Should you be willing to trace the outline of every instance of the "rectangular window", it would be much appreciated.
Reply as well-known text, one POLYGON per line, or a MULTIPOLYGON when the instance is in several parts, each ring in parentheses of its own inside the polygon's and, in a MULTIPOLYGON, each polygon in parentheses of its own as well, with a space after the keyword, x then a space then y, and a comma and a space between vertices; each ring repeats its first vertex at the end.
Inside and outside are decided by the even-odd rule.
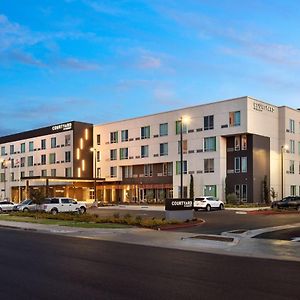
POLYGON ((71 144, 71 135, 69 134, 67 135, 65 135, 65 146, 70 146, 71 144))
POLYGON ((289 130, 291 133, 295 133, 295 120, 290 119, 289 122, 289 130))
POLYGON ((208 138, 204 138, 204 151, 207 152, 212 151, 216 151, 216 137, 206 137, 208 138))
POLYGON ((34 151, 34 143, 35 142, 31 141, 29 143, 29 150, 30 152, 34 151))
POLYGON ((41 149, 44 150, 46 149, 46 139, 42 139, 41 142, 41 149))
POLYGON ((247 157, 242 157, 241 160, 241 171, 242 173, 246 173, 247 171, 247 157))
POLYGON ((5 146, 2 146, 1 149, 1 156, 5 156, 6 155, 5 150, 5 146))
POLYGON ((234 169, 235 173, 240 173, 240 157, 235 157, 234 160, 234 169))
POLYGON ((210 115, 208 116, 204 116, 204 130, 210 130, 214 129, 214 115, 210 115))
POLYGON ((144 176, 147 177, 152 177, 153 175, 153 165, 151 164, 145 164, 144 167, 144 176))
POLYGON ((212 158, 210 159, 204 159, 204 173, 213 173, 214 171, 214 159, 212 158))
POLYGON ((168 123, 162 123, 161 125, 160 123, 159 131, 159 135, 162 136, 167 136, 168 134, 168 123))
MULTIPOLYGON (((187 140, 183 140, 182 143, 183 141, 182 146, 183 150, 183 154, 186 154, 187 152, 187 140)), ((178 141, 178 154, 182 153, 181 152, 181 141, 178 141)))
POLYGON ((47 177, 47 171, 48 170, 45 169, 41 170, 41 176, 45 177, 46 175, 47 177))
POLYGON ((160 143, 160 156, 164 156, 168 155, 168 143, 160 143))
POLYGON ((65 169, 65 177, 69 178, 72 177, 72 168, 70 167, 66 168, 65 169))
POLYGON ((141 127, 141 139, 146 139, 150 138, 150 126, 143 126, 145 127, 141 127))
POLYGON ((42 154, 41 157, 41 165, 46 165, 46 154, 42 154))
POLYGON ((128 159, 128 148, 120 148, 120 160, 127 159, 128 159))
POLYGON ((113 178, 117 177, 117 168, 115 165, 114 167, 110 167, 110 177, 113 178))
POLYGON ((65 162, 68 163, 66 162, 71 162, 71 151, 66 151, 65 154, 65 162))
POLYGON ((240 136, 235 136, 234 139, 235 151, 239 151, 240 149, 240 136))
MULTIPOLYGON (((187 186, 183 186, 183 189, 182 198, 187 198, 188 197, 187 193, 188 191, 187 186)), ((178 197, 182 196, 181 195, 181 186, 178 186, 178 197)))
POLYGON ((167 162, 169 163, 163 163, 163 176, 172 176, 173 174, 173 163, 171 162, 167 162))
POLYGON ((110 143, 118 143, 118 131, 114 131, 116 132, 111 132, 110 135, 110 143))
POLYGON ((11 181, 14 181, 15 179, 14 172, 11 172, 10 177, 11 181))
POLYGON ((247 184, 242 184, 241 187, 241 201, 246 202, 247 200, 247 184))
POLYGON ((24 167, 25 165, 25 157, 21 157, 21 167, 24 167))
POLYGON ((121 133, 121 141, 124 142, 128 141, 128 130, 122 130, 121 133))
POLYGON ((291 185, 290 188, 290 195, 292 196, 296 196, 296 185, 291 185))
POLYGON ((28 167, 33 166, 33 156, 29 156, 27 159, 27 165, 28 167))
POLYGON ((294 140, 290 140, 290 145, 289 149, 291 154, 294 154, 295 152, 295 141, 294 140))
POLYGON ((100 162, 101 160, 101 153, 102 152, 98 151, 96 153, 96 158, 97 162, 100 162))
POLYGON ((97 178, 101 178, 101 168, 97 168, 97 173, 96 174, 97 178))
POLYGON ((230 112, 229 115, 229 123, 230 127, 240 126, 240 111, 236 111, 234 112, 230 112))
POLYGON ((101 135, 99 134, 98 133, 96 138, 97 142, 97 145, 100 145, 101 143, 101 135))
POLYGON ((142 146, 141 147, 141 158, 148 157, 149 157, 149 147, 148 145, 144 145, 142 146))
MULTIPOLYGON (((176 175, 177 175, 181 174, 181 161, 176 161, 176 175)), ((183 174, 187 174, 187 161, 183 161, 183 174)))
POLYGON ((295 164, 294 160, 290 160, 290 164, 289 169, 290 174, 294 174, 295 172, 295 164))
POLYGON ((5 182, 5 173, 1 173, 0 176, 0 180, 1 182, 5 182))
POLYGON ((56 177, 56 169, 51 169, 51 175, 52 177, 56 177))
POLYGON ((56 160, 56 154, 54 153, 50 153, 49 156, 49 164, 55 164, 56 160))
POLYGON ((133 167, 131 166, 125 166, 124 169, 124 178, 132 178, 133 176, 133 167))
POLYGON ((117 149, 111 149, 110 152, 110 160, 117 160, 117 149))
MULTIPOLYGON (((181 133, 181 122, 182 122, 181 120, 177 120, 176 123, 176 135, 181 133)), ((185 133, 183 134, 187 133, 187 125, 188 124, 184 123, 182 125, 182 133, 185 133)))
POLYGON ((245 134, 241 136, 241 144, 242 150, 247 150, 247 134, 246 136, 245 134))
POLYGON ((14 145, 10 145, 10 154, 14 154, 14 145))
POLYGON ((56 137, 52 137, 51 140, 51 148, 56 148, 56 137))
MULTIPOLYGON (((21 171, 21 179, 25 177, 25 172, 23 171, 21 171)), ((33 171, 32 170, 32 172, 33 172, 33 171)), ((32 174, 32 176, 33 176, 33 175, 32 174)))
POLYGON ((241 196, 240 185, 235 185, 235 193, 237 197, 238 200, 240 200, 241 196))
POLYGON ((21 143, 21 153, 25 153, 26 149, 25 148, 25 143, 21 143))
POLYGON ((216 185, 205 185, 204 188, 204 196, 218 197, 217 196, 217 189, 216 185))

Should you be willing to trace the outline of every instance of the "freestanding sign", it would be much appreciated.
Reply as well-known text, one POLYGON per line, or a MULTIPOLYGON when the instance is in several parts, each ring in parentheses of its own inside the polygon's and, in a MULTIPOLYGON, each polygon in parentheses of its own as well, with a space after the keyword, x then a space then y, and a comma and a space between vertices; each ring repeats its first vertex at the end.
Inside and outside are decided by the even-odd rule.
POLYGON ((184 199, 178 198, 180 199, 166 199, 165 202, 165 211, 166 219, 169 220, 177 220, 181 221, 190 220, 194 218, 193 204, 193 200, 191 199, 184 199))

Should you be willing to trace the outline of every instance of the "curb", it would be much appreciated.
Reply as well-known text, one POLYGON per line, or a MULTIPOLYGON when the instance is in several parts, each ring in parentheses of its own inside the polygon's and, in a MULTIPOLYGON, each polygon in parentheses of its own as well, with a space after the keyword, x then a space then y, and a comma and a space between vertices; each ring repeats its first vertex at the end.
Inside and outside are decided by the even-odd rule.
POLYGON ((169 226, 161 227, 157 228, 157 230, 164 231, 172 230, 183 228, 188 228, 195 227, 201 225, 205 223, 205 220, 202 219, 198 219, 196 223, 188 224, 190 223, 182 224, 176 224, 169 226))

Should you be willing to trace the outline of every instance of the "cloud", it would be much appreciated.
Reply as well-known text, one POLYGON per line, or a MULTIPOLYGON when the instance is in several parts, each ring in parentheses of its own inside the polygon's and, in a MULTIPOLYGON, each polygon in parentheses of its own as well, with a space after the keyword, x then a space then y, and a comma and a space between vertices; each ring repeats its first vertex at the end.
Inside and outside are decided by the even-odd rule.
POLYGON ((149 55, 142 55, 139 60, 138 65, 139 68, 146 69, 157 69, 161 67, 162 66, 161 59, 157 57, 149 55))
POLYGON ((96 63, 89 62, 77 59, 77 58, 70 57, 68 58, 62 59, 57 61, 56 64, 56 65, 64 68, 77 70, 86 71, 91 71, 98 70, 100 69, 100 65, 96 63))
MULTIPOLYGON (((118 7, 118 8, 115 6, 111 5, 113 1, 97 1, 87 0, 83 0, 83 3, 90 7, 91 8, 95 11, 99 13, 101 13, 111 15, 118 15, 124 12, 118 7), (108 3, 105 3, 106 2, 108 3)), ((117 4, 119 7, 120 3, 118 1, 117 4)))
POLYGON ((22 51, 13 51, 9 52, 8 50, 8 52, 0 54, 0 60, 4 62, 8 62, 12 61, 18 63, 33 66, 39 67, 43 67, 46 65, 40 61, 41 60, 36 59, 33 55, 26 53, 22 51))

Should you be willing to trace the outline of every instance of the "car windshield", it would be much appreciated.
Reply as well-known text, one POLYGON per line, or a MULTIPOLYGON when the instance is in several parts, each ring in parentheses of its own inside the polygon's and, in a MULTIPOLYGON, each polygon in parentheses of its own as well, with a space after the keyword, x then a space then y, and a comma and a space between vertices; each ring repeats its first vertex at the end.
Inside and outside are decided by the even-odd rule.
POLYGON ((21 204, 22 205, 27 205, 31 204, 32 200, 28 199, 24 200, 21 204))

